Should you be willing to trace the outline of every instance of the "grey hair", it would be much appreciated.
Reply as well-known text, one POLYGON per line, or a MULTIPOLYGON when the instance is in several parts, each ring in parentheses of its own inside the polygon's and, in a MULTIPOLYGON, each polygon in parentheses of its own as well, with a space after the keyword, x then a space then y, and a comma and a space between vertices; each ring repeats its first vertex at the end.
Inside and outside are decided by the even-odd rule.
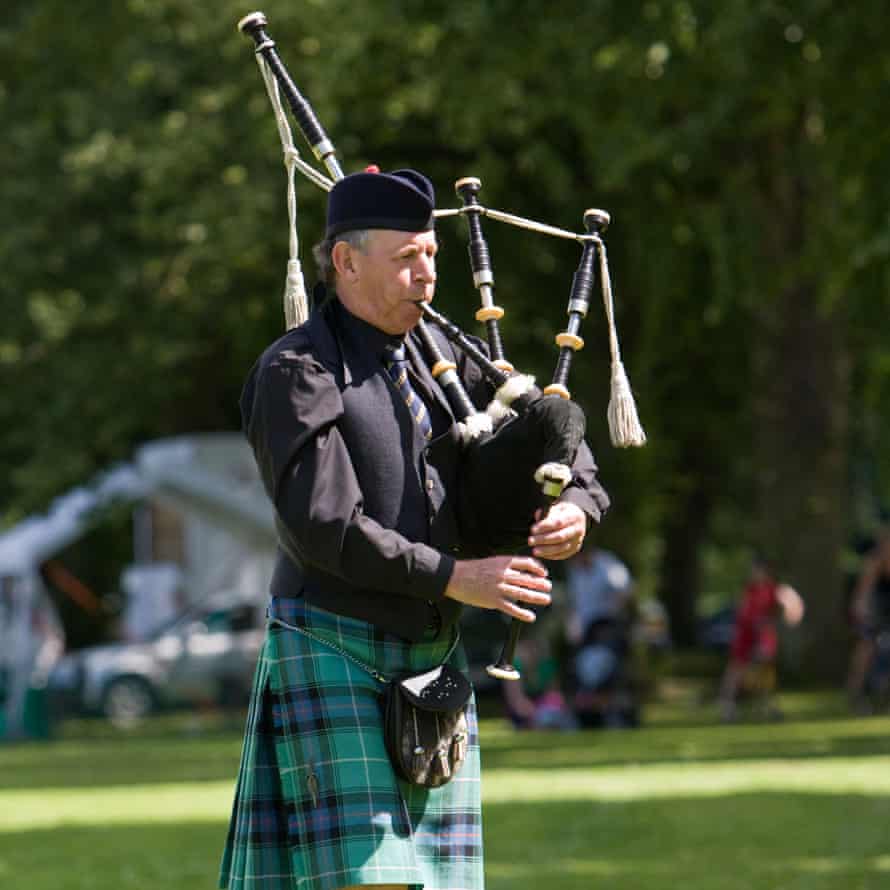
POLYGON ((361 229, 344 232, 323 240, 313 247, 313 255, 321 278, 330 289, 335 286, 336 272, 332 260, 332 251, 335 244, 341 241, 345 242, 360 253, 365 253, 370 236, 370 229, 361 229))

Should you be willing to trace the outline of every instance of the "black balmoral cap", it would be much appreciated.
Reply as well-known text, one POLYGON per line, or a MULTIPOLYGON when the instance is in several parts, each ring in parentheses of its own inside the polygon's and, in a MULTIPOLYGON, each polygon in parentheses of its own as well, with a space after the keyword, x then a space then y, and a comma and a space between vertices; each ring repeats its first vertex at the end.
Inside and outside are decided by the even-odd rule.
POLYGON ((327 217, 326 237, 330 238, 342 232, 365 229, 388 229, 412 232, 432 230, 434 223, 435 194, 432 184, 422 173, 409 169, 401 169, 389 173, 373 172, 376 168, 367 171, 349 175, 336 182, 329 194, 327 217))

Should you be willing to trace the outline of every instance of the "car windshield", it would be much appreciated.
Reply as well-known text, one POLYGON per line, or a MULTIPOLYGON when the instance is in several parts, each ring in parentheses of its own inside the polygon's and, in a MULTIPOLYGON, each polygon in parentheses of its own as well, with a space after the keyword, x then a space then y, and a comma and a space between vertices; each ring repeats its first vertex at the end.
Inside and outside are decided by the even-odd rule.
POLYGON ((257 626, 257 607, 249 602, 225 608, 212 608, 205 604, 198 604, 164 622, 149 635, 153 638, 158 638, 170 632, 175 632, 195 623, 202 623, 209 633, 238 632, 252 629, 257 626))

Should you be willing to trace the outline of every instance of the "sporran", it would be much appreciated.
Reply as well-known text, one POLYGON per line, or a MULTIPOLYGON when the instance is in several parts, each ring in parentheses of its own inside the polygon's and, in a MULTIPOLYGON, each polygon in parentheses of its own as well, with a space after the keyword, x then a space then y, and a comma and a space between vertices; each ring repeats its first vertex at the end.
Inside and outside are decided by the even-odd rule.
POLYGON ((472 685, 461 672, 444 663, 430 670, 391 680, 386 684, 383 695, 385 744, 394 768, 399 776, 410 783, 429 788, 439 787, 451 780, 463 764, 467 751, 468 731, 466 711, 472 692, 472 685))

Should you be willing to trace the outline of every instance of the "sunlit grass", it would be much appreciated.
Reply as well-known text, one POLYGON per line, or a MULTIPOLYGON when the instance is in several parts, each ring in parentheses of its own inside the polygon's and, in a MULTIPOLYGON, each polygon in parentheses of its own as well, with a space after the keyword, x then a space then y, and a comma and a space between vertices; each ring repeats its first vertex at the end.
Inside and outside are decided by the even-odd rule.
MULTIPOLYGON (((890 718, 859 720, 840 717, 836 699, 802 695, 785 703, 791 719, 780 724, 717 725, 708 713, 696 723, 684 706, 675 705, 666 718, 635 732, 516 733, 500 720, 482 721, 486 874, 489 890, 540 886, 555 890, 620 887, 624 890, 661 890, 668 885, 693 890, 874 890, 890 885, 890 718)), ((95 724, 68 728, 56 742, 0 747, 0 886, 6 890, 135 890, 212 888, 224 838, 241 743, 241 730, 210 725, 198 736, 193 720, 164 720, 127 735, 95 724)))
MULTIPOLYGON (((890 757, 873 757, 866 760, 850 758, 826 758, 818 761, 794 760, 712 762, 707 764, 629 765, 619 767, 556 769, 533 772, 517 769, 498 769, 485 772, 484 797, 486 803, 566 801, 645 801, 680 796, 688 798, 755 792, 841 793, 877 797, 890 796, 890 757)), ((176 783, 88 788, 59 788, 9 791, 0 795, 0 833, 65 825, 107 825, 133 823, 182 823, 220 820, 231 802, 232 780, 198 783, 176 783)))
POLYGON ((233 781, 206 782, 65 789, 58 788, 8 792, 0 795, 0 833, 37 828, 49 828, 70 825, 94 826, 138 823, 183 823, 221 820, 231 804, 233 781))

